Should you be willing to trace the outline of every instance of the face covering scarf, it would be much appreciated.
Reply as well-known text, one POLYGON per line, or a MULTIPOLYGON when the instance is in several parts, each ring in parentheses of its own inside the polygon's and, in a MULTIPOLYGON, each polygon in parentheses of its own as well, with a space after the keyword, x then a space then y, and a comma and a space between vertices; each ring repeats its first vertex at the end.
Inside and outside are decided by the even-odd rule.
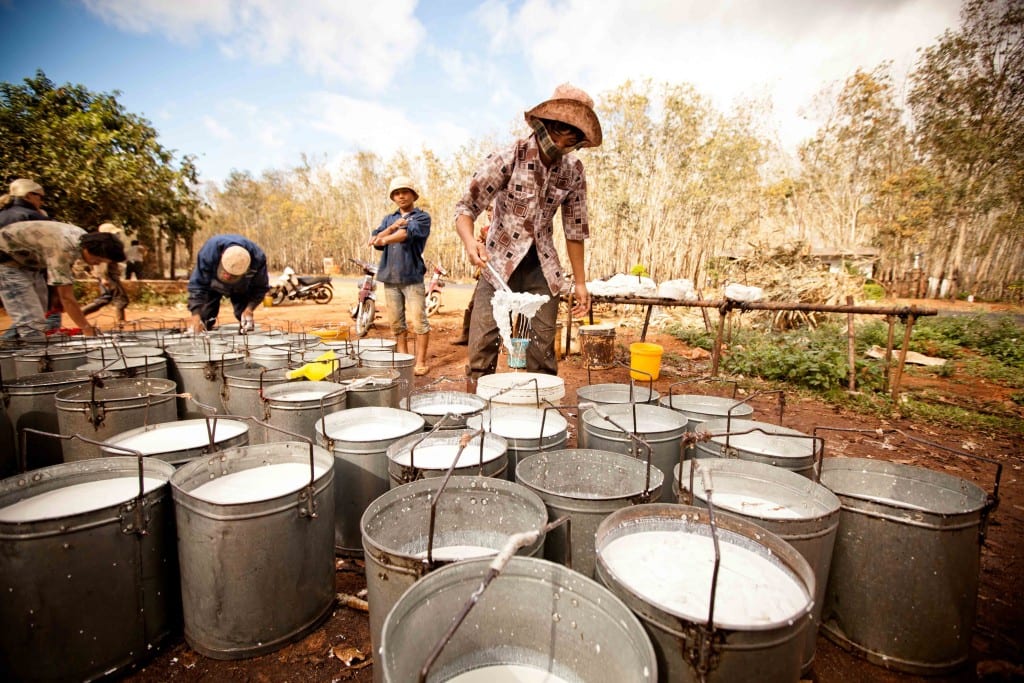
POLYGON ((551 138, 546 128, 540 119, 534 118, 529 122, 536 134, 539 146, 544 155, 554 163, 560 160, 566 154, 579 149, 581 142, 568 149, 564 150, 555 144, 551 138))

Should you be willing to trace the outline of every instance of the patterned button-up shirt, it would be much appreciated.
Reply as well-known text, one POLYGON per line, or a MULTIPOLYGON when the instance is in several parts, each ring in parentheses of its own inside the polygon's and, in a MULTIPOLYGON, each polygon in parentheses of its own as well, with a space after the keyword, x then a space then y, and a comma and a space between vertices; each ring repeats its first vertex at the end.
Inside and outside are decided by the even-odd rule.
POLYGON ((76 260, 81 257, 80 239, 86 234, 84 230, 73 225, 49 220, 16 222, 0 230, 0 251, 6 254, 22 268, 39 271, 46 271, 48 284, 54 286, 74 284, 74 277, 72 267, 76 260))
MULTIPOLYGON (((558 294, 567 286, 553 240, 553 216, 561 206, 563 234, 567 240, 581 241, 589 237, 586 195, 587 186, 582 162, 572 154, 568 154, 548 168, 541 161, 536 138, 531 135, 487 157, 473 176, 468 191, 456 206, 456 215, 466 215, 474 219, 494 200, 494 214, 486 241, 490 262, 504 278, 506 282, 527 253, 531 245, 535 244, 541 265, 552 294, 558 294)), ((485 269, 482 275, 492 281, 494 277, 485 269)))

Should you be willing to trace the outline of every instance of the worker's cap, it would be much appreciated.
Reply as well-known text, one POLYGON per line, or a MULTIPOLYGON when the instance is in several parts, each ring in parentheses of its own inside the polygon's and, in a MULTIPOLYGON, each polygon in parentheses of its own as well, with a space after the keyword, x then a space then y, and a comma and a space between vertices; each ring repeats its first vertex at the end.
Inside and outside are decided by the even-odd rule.
POLYGON ((221 256, 220 265, 225 272, 231 275, 239 276, 244 275, 247 271, 251 261, 251 257, 249 253, 243 246, 233 245, 225 249, 221 256))
POLYGON ((25 197, 29 194, 34 193, 45 196, 44 190, 40 184, 30 179, 20 178, 13 181, 10 185, 9 194, 15 197, 25 197))

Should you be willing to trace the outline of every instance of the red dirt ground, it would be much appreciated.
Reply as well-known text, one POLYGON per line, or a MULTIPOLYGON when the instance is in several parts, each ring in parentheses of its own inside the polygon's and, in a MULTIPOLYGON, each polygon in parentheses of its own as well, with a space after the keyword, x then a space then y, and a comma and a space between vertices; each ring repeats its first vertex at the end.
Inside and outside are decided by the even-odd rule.
MULTIPOLYGON (((969 664, 954 676, 923 678, 888 671, 845 652, 820 635, 816 660, 809 678, 820 683, 908 683, 918 681, 952 682, 1024 680, 1024 610, 1018 587, 1024 577, 1024 451, 1021 444, 1021 430, 982 432, 947 426, 916 424, 896 416, 876 417, 857 414, 808 398, 788 397, 782 424, 809 434, 817 425, 876 430, 896 428, 961 451, 989 456, 1003 465, 999 507, 991 516, 987 542, 983 547, 977 617, 969 664)), ((169 644, 124 680, 145 683, 160 681, 372 681, 372 659, 347 665, 334 654, 352 645, 371 658, 367 614, 345 607, 337 607, 324 624, 302 640, 269 655, 238 661, 218 661, 196 654, 181 638, 169 644)), ((995 469, 985 462, 910 445, 891 447, 876 435, 835 433, 826 437, 826 455, 872 457, 940 470, 972 481, 991 492, 995 469)), ((444 291, 445 307, 431 319, 430 376, 416 379, 420 386, 441 376, 462 379, 466 348, 450 344, 461 328, 462 311, 471 289, 450 286, 444 291)), ((966 398, 986 404, 999 413, 1024 419, 1020 407, 1007 400, 1008 392, 954 372, 950 377, 922 376, 910 369, 904 385, 907 392, 927 390, 961 402, 966 398)), ((356 287, 339 287, 334 303, 328 305, 294 304, 257 311, 257 323, 294 326, 349 321, 348 312, 356 287)), ((647 339, 666 348, 660 377, 654 387, 664 395, 672 383, 708 374, 710 363, 701 354, 668 335, 652 332, 647 339)), ((587 372, 578 354, 562 360, 559 374, 566 383, 566 402, 571 402, 579 385, 628 381, 626 369, 587 372)), ((640 318, 634 310, 602 312, 620 323, 615 333, 618 358, 628 360, 628 344, 639 339, 640 318)), ((339 593, 355 594, 366 586, 361 561, 338 559, 336 585, 339 593)), ((164 320, 185 317, 184 309, 150 308, 143 310, 129 308, 129 319, 164 320)), ((777 423, 777 401, 771 397, 754 398, 755 418, 777 423)), ((917 301, 919 307, 950 307, 942 302, 917 301)), ((719 393, 711 383, 705 385, 694 393, 719 393)), ((1001 310, 974 303, 969 310, 1001 310)), ((378 329, 371 334, 387 336, 386 330, 378 329)), ((1022 309, 1002 308, 1019 314, 1022 309)))

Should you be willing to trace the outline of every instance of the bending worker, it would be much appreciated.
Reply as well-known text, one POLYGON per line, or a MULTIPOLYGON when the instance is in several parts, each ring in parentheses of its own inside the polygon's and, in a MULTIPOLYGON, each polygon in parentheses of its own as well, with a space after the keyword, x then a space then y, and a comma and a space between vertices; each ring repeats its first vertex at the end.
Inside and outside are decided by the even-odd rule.
POLYGON ((196 266, 192 272, 188 285, 188 307, 191 314, 189 328, 196 333, 216 327, 222 297, 228 297, 232 303, 234 315, 244 332, 254 329, 254 311, 269 290, 269 280, 265 254, 255 243, 240 235, 234 234, 214 235, 202 245, 198 253, 196 266))
MULTIPOLYGON (((513 291, 548 295, 552 298, 541 307, 532 322, 534 340, 527 350, 527 371, 557 374, 554 340, 560 296, 564 283, 564 275, 553 240, 553 215, 561 207, 563 232, 575 286, 572 314, 579 317, 589 310, 590 296, 587 289, 584 262, 584 240, 588 238, 587 185, 582 162, 572 152, 580 148, 600 146, 602 130, 589 94, 567 83, 556 87, 553 97, 524 113, 533 133, 489 155, 474 174, 467 192, 456 206, 456 230, 474 267, 489 263, 513 291), (485 242, 478 242, 473 232, 474 220, 494 201, 494 214, 485 242)), ((498 284, 489 268, 484 268, 473 297, 473 310, 470 324, 467 390, 474 391, 478 377, 495 372, 500 341, 490 302, 498 284)))

